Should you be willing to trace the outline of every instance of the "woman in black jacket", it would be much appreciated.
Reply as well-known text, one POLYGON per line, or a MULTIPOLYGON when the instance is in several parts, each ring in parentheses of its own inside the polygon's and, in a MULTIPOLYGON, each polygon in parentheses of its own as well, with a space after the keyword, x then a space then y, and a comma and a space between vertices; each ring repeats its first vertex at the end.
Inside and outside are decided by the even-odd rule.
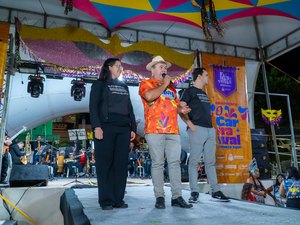
POLYGON ((123 200, 125 192, 127 174, 128 152, 130 141, 135 138, 136 128, 136 123, 134 114, 127 85, 118 79, 122 70, 121 61, 116 58, 109 58, 104 63, 101 70, 99 79, 92 84, 90 96, 90 114, 91 124, 94 131, 95 156, 98 187, 98 200, 100 205, 103 210, 110 210, 114 208, 127 208, 128 206, 123 200))

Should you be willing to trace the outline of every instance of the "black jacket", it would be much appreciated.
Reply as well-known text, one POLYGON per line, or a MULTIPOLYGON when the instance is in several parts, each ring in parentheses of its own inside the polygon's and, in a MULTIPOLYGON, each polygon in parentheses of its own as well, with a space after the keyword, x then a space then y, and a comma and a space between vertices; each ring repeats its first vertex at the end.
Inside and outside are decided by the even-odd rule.
POLYGON ((10 152, 12 159, 12 163, 15 164, 22 164, 20 160, 20 157, 25 155, 25 152, 21 152, 19 147, 18 144, 13 144, 15 145, 10 146, 10 152))
MULTIPOLYGON (((101 127, 103 122, 104 123, 109 120, 108 115, 108 95, 109 89, 106 84, 107 83, 102 80, 96 80, 92 85, 90 95, 90 100, 89 104, 90 116, 91 125, 93 129, 97 127, 101 127)), ((134 114, 132 105, 130 100, 129 98, 128 111, 129 111, 130 123, 131 131, 136 132, 137 127, 134 114)), ((121 81, 117 84, 124 86, 128 92, 129 94, 129 91, 128 86, 121 82, 121 81)))

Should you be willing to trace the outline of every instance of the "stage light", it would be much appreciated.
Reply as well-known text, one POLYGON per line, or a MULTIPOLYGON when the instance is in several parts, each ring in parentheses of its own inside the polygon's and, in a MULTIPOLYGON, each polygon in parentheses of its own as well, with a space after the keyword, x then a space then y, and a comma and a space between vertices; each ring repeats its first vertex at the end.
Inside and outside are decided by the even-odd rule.
POLYGON ((73 99, 76 101, 81 101, 83 97, 85 97, 86 90, 85 86, 85 82, 81 79, 82 80, 77 80, 75 79, 71 81, 72 86, 71 89, 71 96, 75 98, 73 99))
POLYGON ((35 75, 30 75, 28 78, 29 81, 30 79, 29 83, 28 81, 27 92, 31 94, 31 97, 36 98, 38 98, 40 94, 43 94, 44 86, 43 81, 45 81, 45 78, 40 76, 39 74, 35 75))

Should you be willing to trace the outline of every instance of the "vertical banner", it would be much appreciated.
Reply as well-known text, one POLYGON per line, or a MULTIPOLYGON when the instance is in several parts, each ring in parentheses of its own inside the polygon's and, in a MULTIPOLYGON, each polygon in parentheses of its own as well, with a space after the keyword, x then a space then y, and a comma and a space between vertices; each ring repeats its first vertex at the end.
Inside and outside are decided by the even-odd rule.
POLYGON ((0 105, 1 103, 2 95, 2 91, 4 76, 6 64, 7 55, 8 43, 9 28, 9 24, 7 23, 0 23, 0 105))
POLYGON ((209 74, 209 83, 207 87, 207 92, 211 102, 211 109, 213 124, 216 130, 216 143, 217 147, 216 154, 218 183, 244 183, 248 177, 248 166, 252 159, 250 127, 248 104, 246 90, 245 60, 240 58, 220 56, 216 55, 202 54, 203 65, 207 70, 209 74))

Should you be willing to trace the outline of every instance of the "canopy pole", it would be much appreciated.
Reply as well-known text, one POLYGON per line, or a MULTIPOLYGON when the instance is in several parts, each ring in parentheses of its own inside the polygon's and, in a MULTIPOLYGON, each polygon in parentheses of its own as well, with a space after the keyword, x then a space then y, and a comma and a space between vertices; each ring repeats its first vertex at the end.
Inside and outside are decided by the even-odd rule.
POLYGON ((13 34, 9 34, 9 64, 7 65, 4 91, 3 108, 1 111, 0 120, 1 118, 0 127, 0 173, 1 175, 2 163, 2 149, 4 146, 4 139, 6 124, 6 118, 8 106, 8 100, 10 85, 10 76, 12 72, 14 59, 13 48, 14 39, 12 35, 13 34))
MULTIPOLYGON (((266 95, 266 100, 268 109, 271 109, 271 104, 269 91, 268 84, 266 69, 265 65, 264 52, 263 47, 261 43, 260 35, 257 23, 257 19, 256 16, 253 17, 256 34, 257 40, 259 48, 259 56, 262 68, 263 76, 264 88, 266 95)), ((276 157, 276 160, 278 168, 278 172, 281 173, 282 173, 281 165, 280 160, 277 143, 275 129, 273 124, 271 124, 271 131, 272 139, 276 157)))
POLYGON ((291 146, 292 160, 291 165, 297 168, 298 168, 298 161, 296 148, 295 139, 293 123, 291 110, 290 103, 289 95, 287 95, 287 102, 289 118, 290 127, 291 135, 291 146))

